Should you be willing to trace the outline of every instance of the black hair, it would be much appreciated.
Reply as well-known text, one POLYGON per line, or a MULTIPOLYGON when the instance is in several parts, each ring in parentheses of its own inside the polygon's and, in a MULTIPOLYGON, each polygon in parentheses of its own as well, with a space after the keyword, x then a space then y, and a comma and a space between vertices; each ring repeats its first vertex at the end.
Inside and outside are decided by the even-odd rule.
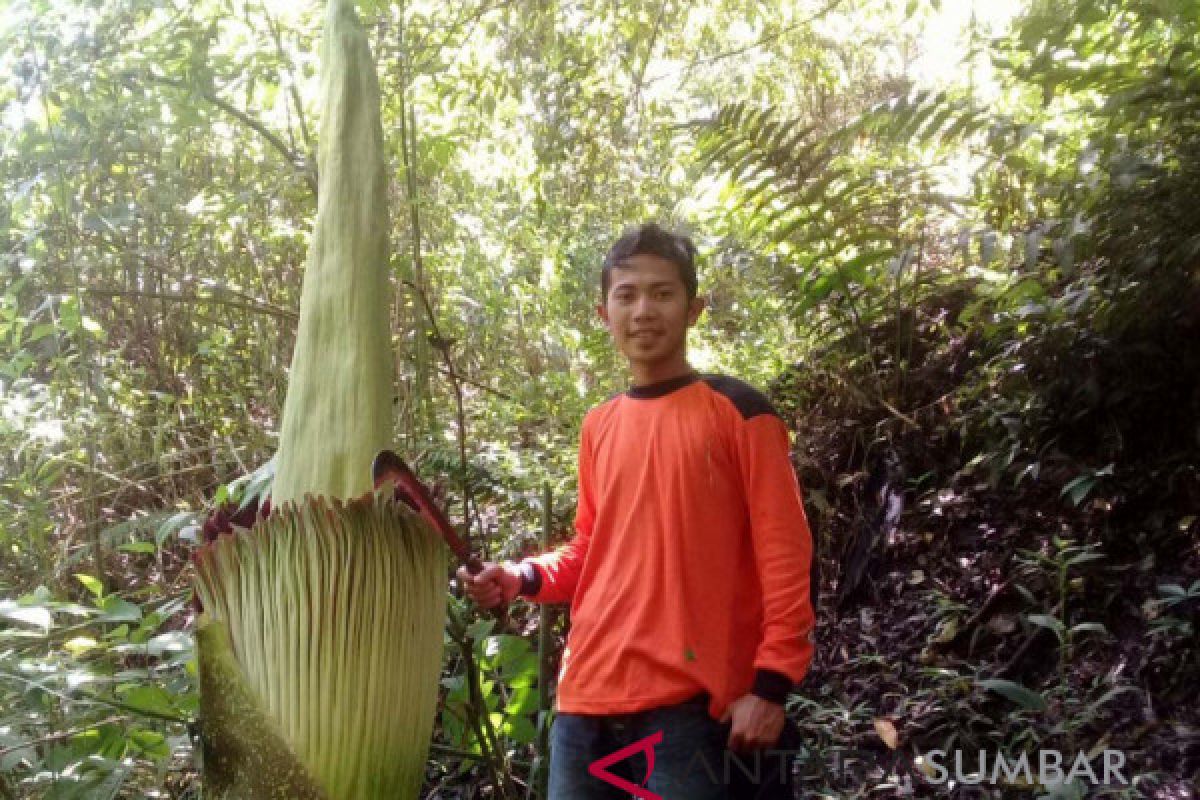
POLYGON ((602 298, 606 299, 611 282, 611 270, 622 266, 624 261, 634 256, 644 254, 657 256, 677 265, 689 301, 697 296, 698 283, 695 265, 696 247, 687 236, 669 231, 655 223, 650 222, 626 230, 611 247, 604 259, 601 276, 602 298))

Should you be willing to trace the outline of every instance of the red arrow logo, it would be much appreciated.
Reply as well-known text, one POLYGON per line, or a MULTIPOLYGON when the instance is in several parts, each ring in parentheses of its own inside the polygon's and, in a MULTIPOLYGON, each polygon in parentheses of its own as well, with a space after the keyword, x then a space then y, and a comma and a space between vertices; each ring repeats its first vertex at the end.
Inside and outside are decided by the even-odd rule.
POLYGON ((664 732, 658 731, 588 765, 588 773, 594 777, 622 789, 643 800, 664 800, 661 796, 649 791, 644 787, 653 773, 655 761, 654 746, 662 741, 664 732), (610 772, 606 768, 644 750, 647 758, 647 773, 641 785, 636 785, 610 772))

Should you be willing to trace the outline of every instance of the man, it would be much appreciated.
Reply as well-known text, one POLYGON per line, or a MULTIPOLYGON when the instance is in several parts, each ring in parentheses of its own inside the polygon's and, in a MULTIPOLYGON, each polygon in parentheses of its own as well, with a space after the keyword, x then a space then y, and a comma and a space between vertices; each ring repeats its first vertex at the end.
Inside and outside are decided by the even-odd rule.
MULTIPOLYGON (((694 246, 688 239, 649 223, 623 234, 603 261, 599 315, 629 365, 633 387, 590 411, 583 422, 579 458, 579 487, 574 539, 549 553, 516 563, 488 564, 474 579, 461 569, 457 575, 477 604, 488 608, 522 595, 536 602, 570 602, 572 623, 559 674, 557 713, 551 736, 550 798, 560 800, 628 797, 624 792, 589 773, 588 764, 661 731, 662 740, 653 744, 653 769, 644 758, 632 779, 666 800, 716 800, 727 797, 725 748, 745 756, 777 746, 785 723, 784 700, 809 667, 814 619, 809 586, 811 539, 789 453, 787 428, 762 395, 737 379, 698 375, 686 359, 686 335, 704 307, 697 293, 694 246)), ((778 762, 767 761, 758 767, 779 772, 778 762)))

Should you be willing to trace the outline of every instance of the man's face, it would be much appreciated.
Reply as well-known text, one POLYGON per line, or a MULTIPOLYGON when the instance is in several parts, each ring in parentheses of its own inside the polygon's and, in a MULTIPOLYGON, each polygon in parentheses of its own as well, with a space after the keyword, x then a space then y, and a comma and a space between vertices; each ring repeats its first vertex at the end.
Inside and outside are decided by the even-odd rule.
POLYGON ((603 305, 598 306, 598 310, 619 349, 634 366, 651 367, 686 361, 686 329, 695 323, 704 305, 700 298, 689 299, 677 265, 656 255, 638 254, 625 260, 610 272, 610 286, 603 305))

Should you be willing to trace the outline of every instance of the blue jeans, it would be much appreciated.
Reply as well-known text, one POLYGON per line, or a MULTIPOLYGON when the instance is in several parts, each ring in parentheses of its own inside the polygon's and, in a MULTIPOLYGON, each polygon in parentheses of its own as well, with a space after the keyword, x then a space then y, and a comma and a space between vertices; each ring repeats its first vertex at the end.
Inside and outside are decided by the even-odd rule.
MULTIPOLYGON (((740 770, 725 749, 730 729, 708 716, 708 695, 701 695, 683 703, 627 714, 598 716, 560 713, 552 724, 549 784, 549 800, 626 800, 631 793, 590 774, 587 767, 595 761, 660 732, 663 739, 653 744, 654 766, 647 780, 648 765, 645 749, 608 766, 605 770, 668 800, 738 800, 742 798, 792 798, 790 779, 780 784, 771 776, 779 771, 768 755, 761 758, 762 781, 743 786, 744 765, 740 770)), ((794 726, 789 722, 778 748, 795 746, 794 726)))
POLYGON ((589 774, 588 767, 593 762, 656 733, 662 733, 662 740, 653 745, 654 767, 647 781, 648 764, 645 750, 612 764, 605 770, 668 800, 726 800, 726 788, 720 777, 724 739, 721 724, 708 716, 706 695, 682 703, 633 713, 601 716, 559 713, 552 726, 549 785, 549 800, 625 800, 631 793, 589 774))

